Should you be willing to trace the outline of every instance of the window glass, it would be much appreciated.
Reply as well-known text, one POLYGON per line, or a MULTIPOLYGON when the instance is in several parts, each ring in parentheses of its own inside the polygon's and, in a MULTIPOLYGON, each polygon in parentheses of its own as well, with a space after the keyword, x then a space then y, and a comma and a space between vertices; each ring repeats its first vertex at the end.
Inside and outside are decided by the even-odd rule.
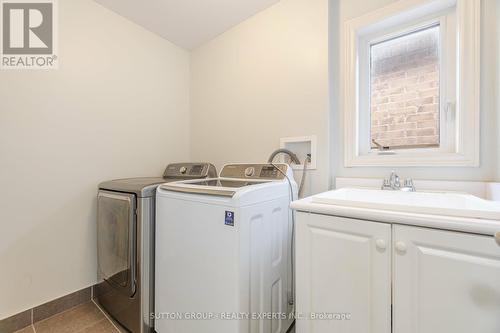
POLYGON ((440 81, 439 64, 440 26, 436 25, 424 29, 370 45, 370 87, 371 131, 370 135, 372 148, 378 148, 377 144, 394 149, 429 147, 439 147, 440 143, 440 81))

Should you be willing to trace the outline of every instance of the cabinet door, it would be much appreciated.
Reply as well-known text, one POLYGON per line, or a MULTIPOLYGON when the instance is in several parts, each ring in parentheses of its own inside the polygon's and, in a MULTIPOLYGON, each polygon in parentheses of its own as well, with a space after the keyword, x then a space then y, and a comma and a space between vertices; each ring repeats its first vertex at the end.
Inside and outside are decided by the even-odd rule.
POLYGON ((297 333, 390 333, 391 323, 391 225, 322 215, 297 212, 296 259, 297 319, 297 333), (332 314, 346 314, 350 317, 343 320, 338 317, 332 318, 332 314), (322 317, 314 319, 313 315, 322 317))
POLYGON ((404 226, 395 226, 393 235, 394 245, 394 315, 393 319, 394 333, 469 333, 473 332, 490 333, 500 333, 500 247, 492 237, 404 226))

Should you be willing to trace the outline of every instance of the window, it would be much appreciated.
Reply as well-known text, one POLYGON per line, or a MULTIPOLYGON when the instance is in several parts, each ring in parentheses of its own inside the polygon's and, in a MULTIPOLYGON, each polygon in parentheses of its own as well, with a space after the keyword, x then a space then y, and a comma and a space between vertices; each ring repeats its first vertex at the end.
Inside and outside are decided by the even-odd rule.
POLYGON ((439 125, 440 111, 439 88, 440 84, 439 69, 440 58, 439 53, 439 24, 424 29, 372 44, 370 48, 370 83, 371 135, 372 149, 378 149, 377 144, 394 149, 429 147, 440 147, 440 129, 439 125))
POLYGON ((345 30, 344 76, 345 142, 345 166, 477 166, 479 158, 479 87, 479 0, 437 0, 433 1, 402 0, 377 11, 347 22, 345 30))

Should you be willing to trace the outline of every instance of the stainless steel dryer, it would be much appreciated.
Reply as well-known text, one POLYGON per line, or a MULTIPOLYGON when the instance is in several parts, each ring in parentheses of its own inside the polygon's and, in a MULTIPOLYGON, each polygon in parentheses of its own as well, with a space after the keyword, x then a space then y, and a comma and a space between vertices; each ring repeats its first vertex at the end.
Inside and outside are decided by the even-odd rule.
POLYGON ((128 330, 134 333, 148 333, 153 331, 153 319, 151 315, 154 311, 154 262, 155 198, 157 186, 164 183, 180 180, 210 178, 216 177, 217 173, 214 166, 209 163, 179 163, 168 165, 162 177, 152 178, 137 178, 121 179, 103 182, 99 186, 97 205, 97 235, 98 277, 100 282, 94 289, 94 298, 112 317, 128 330))

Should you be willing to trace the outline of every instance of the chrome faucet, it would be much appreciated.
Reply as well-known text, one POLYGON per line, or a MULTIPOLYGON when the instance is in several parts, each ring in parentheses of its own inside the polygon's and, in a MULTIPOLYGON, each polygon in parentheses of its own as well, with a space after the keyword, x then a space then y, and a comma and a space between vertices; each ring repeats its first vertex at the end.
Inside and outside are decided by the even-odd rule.
POLYGON ((399 190, 401 186, 399 177, 396 173, 395 171, 392 171, 389 179, 386 179, 383 181, 382 190, 399 190))
POLYGON ((415 192, 416 190, 412 179, 410 178, 405 180, 403 186, 401 186, 400 178, 395 171, 392 171, 389 179, 384 179, 383 182, 381 189, 384 190, 388 190, 399 191, 397 190, 408 192, 415 192))

